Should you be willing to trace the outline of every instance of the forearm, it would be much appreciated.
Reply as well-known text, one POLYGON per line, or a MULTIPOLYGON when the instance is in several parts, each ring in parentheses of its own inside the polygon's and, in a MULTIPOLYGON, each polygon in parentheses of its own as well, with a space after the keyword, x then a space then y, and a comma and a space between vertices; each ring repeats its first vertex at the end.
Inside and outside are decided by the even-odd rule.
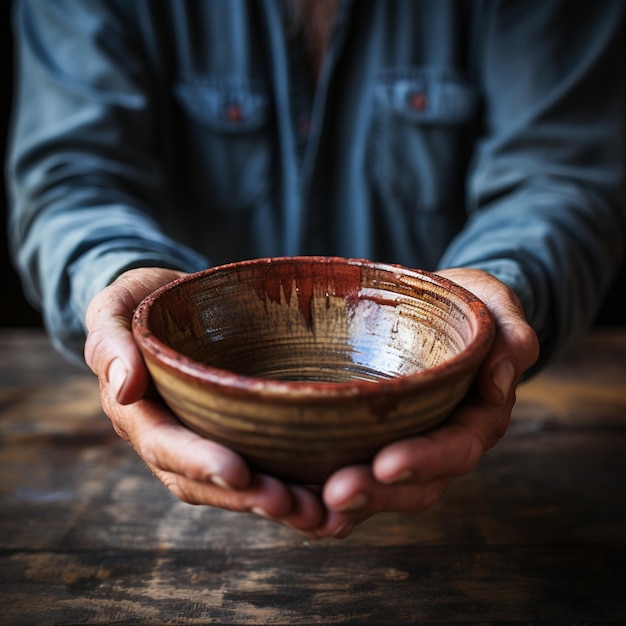
POLYGON ((85 312, 92 297, 123 270, 143 265, 167 267, 188 271, 204 268, 208 261, 164 235, 160 225, 160 212, 166 204, 167 176, 158 159, 153 108, 140 56, 127 39, 123 25, 107 12, 107 3, 90 5, 91 16, 82 3, 16 3, 15 22, 18 87, 15 96, 7 169, 10 204, 9 234, 13 256, 30 300, 41 310, 52 339, 58 348, 79 362, 82 358, 85 312), (99 31, 107 27, 107 36, 115 39, 116 47, 108 46, 99 31), (82 50, 82 54, 67 55, 67 49, 82 50))
POLYGON ((478 145, 468 183, 470 221, 450 247, 441 263, 446 266, 468 266, 488 270, 513 288, 522 301, 528 318, 542 341, 542 364, 577 339, 593 320, 624 253, 626 226, 624 140, 625 135, 623 71, 624 3, 598 2, 591 13, 582 4, 551 0, 542 4, 491 3, 482 18, 482 47, 476 71, 484 93, 485 133, 478 145))
POLYGON ((84 320, 88 305, 92 298, 124 270, 142 266, 168 267, 185 271, 193 271, 207 267, 207 259, 162 235, 157 227, 144 217, 134 214, 125 207, 89 207, 57 212, 50 208, 41 215, 21 237, 14 240, 15 260, 30 300, 41 311, 50 336, 56 347, 73 361, 81 363, 85 333, 84 320), (110 219, 116 219, 115 227, 110 219))
POLYGON ((549 185, 543 180, 539 186, 528 185, 474 214, 463 233, 453 242, 441 263, 446 267, 474 267, 490 272, 514 290, 521 299, 528 320, 540 338, 543 352, 537 369, 576 341, 590 326, 622 258, 625 241, 626 223, 622 209, 562 180, 549 185))

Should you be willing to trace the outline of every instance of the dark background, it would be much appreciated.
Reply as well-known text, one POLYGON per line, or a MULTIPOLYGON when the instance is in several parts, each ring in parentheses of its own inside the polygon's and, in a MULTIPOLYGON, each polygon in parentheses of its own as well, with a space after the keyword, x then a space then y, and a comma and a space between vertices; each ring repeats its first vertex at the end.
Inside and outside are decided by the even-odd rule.
POLYGON ((2 288, 2 296, 0 302, 0 327, 41 326, 41 317, 27 302, 24 297, 19 280, 13 269, 9 258, 6 233, 6 223, 7 205, 4 181, 4 169, 7 126, 11 103, 10 104, 12 77, 11 65, 12 61, 12 50, 11 33, 9 16, 11 3, 7 0, 0 0, 0 21, 1 27, 0 38, 2 67, 0 68, 5 92, 0 100, 0 139, 2 148, 2 166, 0 176, 0 231, 2 238, 0 242, 0 284, 2 288))
MULTIPOLYGON (((8 254, 6 234, 6 194, 4 188, 4 157, 0 182, 2 190, 0 197, 0 213, 2 240, 0 246, 0 277, 2 288, 2 298, 0 302, 0 327, 32 327, 41 325, 41 317, 24 298, 19 280, 13 269, 8 254)), ((12 49, 10 22, 9 17, 11 3, 7 0, 0 0, 0 21, 2 29, 0 33, 3 73, 7 92, 0 105, 0 136, 3 158, 6 145, 7 122, 10 110, 12 49)), ((624 263, 619 276, 605 302, 597 321, 597 325, 626 325, 626 306, 619 303, 620 295, 626 293, 626 263, 624 263)))

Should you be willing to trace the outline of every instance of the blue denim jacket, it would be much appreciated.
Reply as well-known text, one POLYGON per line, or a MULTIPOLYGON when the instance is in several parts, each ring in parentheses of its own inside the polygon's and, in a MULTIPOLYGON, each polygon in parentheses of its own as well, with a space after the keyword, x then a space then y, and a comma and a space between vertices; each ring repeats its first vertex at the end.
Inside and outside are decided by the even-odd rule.
POLYGON ((625 3, 618 1, 359 0, 341 1, 329 49, 317 82, 313 81, 299 36, 291 32, 280 0, 20 0, 14 10, 17 82, 8 169, 11 197, 10 242, 29 297, 40 308, 56 346, 81 360, 85 311, 90 299, 124 269, 145 265, 166 266, 192 271, 230 260, 269 255, 330 254, 388 261, 430 270, 452 266, 474 266, 491 272, 516 290, 542 342, 544 359, 579 336, 591 321, 621 257, 625 242, 623 32, 625 3))

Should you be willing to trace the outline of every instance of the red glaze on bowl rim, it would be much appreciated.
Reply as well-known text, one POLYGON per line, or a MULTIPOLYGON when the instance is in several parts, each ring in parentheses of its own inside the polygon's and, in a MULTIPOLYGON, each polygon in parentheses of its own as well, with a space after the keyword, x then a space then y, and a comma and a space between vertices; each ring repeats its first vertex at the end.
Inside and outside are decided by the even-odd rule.
POLYGON ((342 398, 347 400, 371 395, 414 392, 418 388, 441 384, 462 372, 474 370, 474 375, 490 350, 495 337, 495 323, 487 307, 478 297, 451 280, 427 271, 409 268, 396 264, 375 262, 364 259, 329 256, 294 256, 257 258, 218 265, 183 276, 157 289, 142 300, 135 310, 132 320, 132 333, 145 359, 153 359, 163 368, 200 386, 212 389, 226 395, 237 395, 248 394, 268 397, 280 401, 282 397, 286 402, 320 400, 336 401, 342 398), (190 358, 178 352, 156 337, 149 329, 148 320, 151 308, 159 297, 181 285, 218 272, 233 270, 247 266, 301 261, 312 263, 343 264, 372 267, 385 271, 407 275, 421 280, 439 285, 462 299, 474 317, 477 328, 471 341, 463 350, 440 364, 414 373, 376 381, 355 380, 342 382, 303 381, 283 381, 245 375, 208 365, 190 358))

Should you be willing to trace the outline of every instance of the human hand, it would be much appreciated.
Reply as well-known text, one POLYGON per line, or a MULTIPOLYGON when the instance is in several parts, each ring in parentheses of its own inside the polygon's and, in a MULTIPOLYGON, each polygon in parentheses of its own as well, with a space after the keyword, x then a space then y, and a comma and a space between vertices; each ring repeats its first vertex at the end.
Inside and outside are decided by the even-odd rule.
POLYGON ((130 443, 156 476, 181 500, 194 504, 202 504, 229 510, 255 513, 306 533, 322 523, 324 512, 319 496, 302 486, 286 484, 270 476, 251 473, 243 459, 230 450, 196 434, 179 423, 151 388, 150 377, 132 335, 131 323, 134 310, 142 299, 157 288, 181 276, 181 272, 160 268, 140 268, 127 271, 94 298, 88 309, 86 320, 89 333, 85 345, 85 361, 100 380, 100 395, 103 408, 119 436, 130 443))
POLYGON ((378 512, 420 513, 435 504, 453 479, 471 472, 485 451, 495 445, 504 434, 509 424, 517 385, 523 373, 534 364, 539 355, 539 340, 526 321, 518 298, 508 287, 490 275, 479 270, 458 268, 437 272, 443 276, 463 286, 484 301, 494 317, 497 331, 492 349, 478 372, 474 390, 441 426, 421 436, 392 443, 378 452, 371 465, 354 466, 341 469, 333 474, 324 485, 322 496, 328 511, 323 524, 314 531, 318 536, 347 537, 356 525, 378 512))

